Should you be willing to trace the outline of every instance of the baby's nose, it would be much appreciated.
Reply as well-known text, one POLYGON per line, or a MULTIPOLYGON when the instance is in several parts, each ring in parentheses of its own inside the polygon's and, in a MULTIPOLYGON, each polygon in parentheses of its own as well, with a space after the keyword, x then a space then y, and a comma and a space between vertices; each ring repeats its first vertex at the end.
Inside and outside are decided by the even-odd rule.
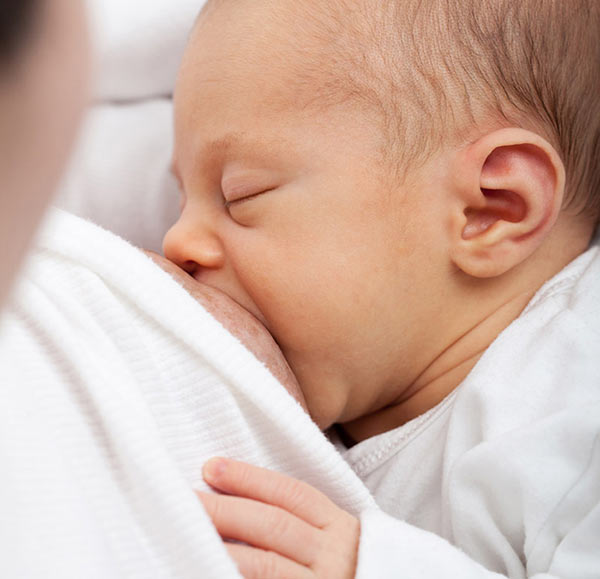
POLYGON ((224 246, 218 236, 207 228, 186 224, 180 220, 168 232, 163 241, 163 250, 165 257, 193 276, 203 269, 218 269, 224 266, 225 258, 224 246))

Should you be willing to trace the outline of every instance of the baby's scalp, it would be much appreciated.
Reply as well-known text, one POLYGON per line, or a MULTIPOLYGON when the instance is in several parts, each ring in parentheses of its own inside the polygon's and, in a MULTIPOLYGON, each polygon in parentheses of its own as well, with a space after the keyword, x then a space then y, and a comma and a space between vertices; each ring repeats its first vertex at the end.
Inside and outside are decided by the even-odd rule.
MULTIPOLYGON (((600 3, 596 0, 437 0, 294 0, 272 0, 272 17, 292 34, 296 25, 304 31, 296 48, 303 53, 304 65, 297 72, 298 92, 304 94, 306 106, 329 106, 348 100, 376 112, 381 123, 382 151, 395 178, 427 160, 437 150, 445 146, 470 142, 490 130, 506 126, 520 126, 540 134, 554 146, 564 161, 567 177, 566 204, 596 222, 600 213, 600 72, 600 3)), ((210 0, 204 10, 209 11, 234 0, 210 0)), ((250 9, 251 3, 241 3, 240 10, 250 9)))

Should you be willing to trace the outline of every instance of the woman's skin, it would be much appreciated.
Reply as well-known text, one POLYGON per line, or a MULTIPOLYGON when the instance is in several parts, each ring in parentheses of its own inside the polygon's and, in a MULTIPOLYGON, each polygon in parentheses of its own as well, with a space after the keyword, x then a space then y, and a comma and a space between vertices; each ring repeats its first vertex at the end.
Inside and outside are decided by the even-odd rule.
POLYGON ((244 309, 223 292, 197 281, 183 270, 163 257, 151 252, 146 252, 156 263, 170 275, 197 301, 231 333, 267 367, 274 376, 302 406, 306 411, 306 404, 298 383, 280 349, 269 332, 251 313, 244 309))
POLYGON ((87 98, 88 72, 88 40, 83 0, 37 0, 35 20, 23 43, 19 54, 10 64, 0 64, 0 309, 5 300, 15 276, 61 176, 74 140, 87 98))

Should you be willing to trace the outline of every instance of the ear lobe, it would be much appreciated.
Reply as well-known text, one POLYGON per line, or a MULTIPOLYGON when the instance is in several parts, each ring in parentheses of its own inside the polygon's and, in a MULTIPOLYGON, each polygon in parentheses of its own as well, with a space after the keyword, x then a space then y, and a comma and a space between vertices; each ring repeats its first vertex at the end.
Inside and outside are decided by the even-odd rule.
POLYGON ((452 255, 453 263, 466 273, 475 277, 493 277, 505 273, 529 257, 543 241, 555 223, 561 208, 564 194, 564 166, 554 148, 538 135, 521 129, 503 129, 487 135, 472 145, 460 159, 462 180, 458 182, 456 191, 461 202, 462 215, 456 216, 452 255))

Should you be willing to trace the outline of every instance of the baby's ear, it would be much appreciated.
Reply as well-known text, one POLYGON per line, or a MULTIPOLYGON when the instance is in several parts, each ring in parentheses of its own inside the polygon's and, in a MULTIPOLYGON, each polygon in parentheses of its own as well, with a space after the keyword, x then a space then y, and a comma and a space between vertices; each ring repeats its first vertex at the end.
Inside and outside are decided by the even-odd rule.
POLYGON ((511 128, 493 131, 470 145, 456 157, 452 181, 453 197, 456 202, 452 222, 451 258, 458 268, 473 277, 486 278, 502 275, 528 258, 544 240, 556 222, 563 202, 565 182, 565 168, 555 149, 539 135, 522 129, 511 128))

